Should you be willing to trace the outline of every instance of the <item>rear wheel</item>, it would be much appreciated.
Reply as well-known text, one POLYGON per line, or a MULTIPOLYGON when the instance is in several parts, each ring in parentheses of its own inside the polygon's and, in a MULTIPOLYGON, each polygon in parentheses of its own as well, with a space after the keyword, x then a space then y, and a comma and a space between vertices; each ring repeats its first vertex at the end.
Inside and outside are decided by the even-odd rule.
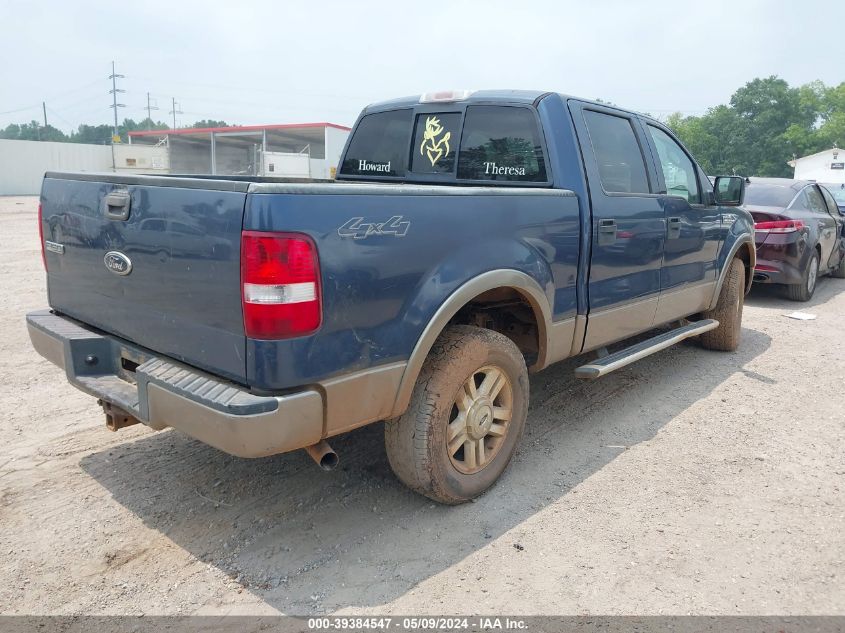
POLYGON ((715 319, 719 321, 719 327, 699 335, 699 339, 703 347, 714 350, 725 351, 735 351, 740 343, 742 313, 744 304, 745 286, 745 267, 744 262, 736 258, 731 262, 722 285, 717 305, 714 309, 702 313, 702 319, 715 319))
POLYGON ((843 257, 838 266, 831 272, 831 276, 837 278, 845 278, 845 254, 843 254, 843 257))
POLYGON ((528 378, 524 357, 513 342, 497 332, 470 326, 453 326, 446 330, 435 343, 420 373, 408 410, 401 417, 385 424, 385 440, 388 459, 397 477, 412 489, 441 503, 458 504, 478 496, 494 484, 511 460, 523 431, 528 408, 528 378))
POLYGON ((787 294, 788 298, 794 301, 809 301, 813 296, 816 286, 818 277, 819 261, 818 252, 814 249, 803 273, 802 281, 800 283, 787 285, 787 294))

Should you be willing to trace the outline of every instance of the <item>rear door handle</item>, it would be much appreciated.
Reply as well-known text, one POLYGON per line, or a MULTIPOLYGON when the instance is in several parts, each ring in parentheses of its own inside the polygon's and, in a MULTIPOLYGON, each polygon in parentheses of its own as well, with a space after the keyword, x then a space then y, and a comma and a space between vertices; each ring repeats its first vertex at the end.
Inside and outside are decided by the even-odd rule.
POLYGON ((667 239, 676 239, 680 237, 682 221, 680 217, 669 217, 668 220, 667 239))
POLYGON ((612 244, 616 241, 617 227, 616 223, 614 219, 603 219, 599 221, 598 232, 598 236, 597 240, 599 245, 607 245, 612 244))

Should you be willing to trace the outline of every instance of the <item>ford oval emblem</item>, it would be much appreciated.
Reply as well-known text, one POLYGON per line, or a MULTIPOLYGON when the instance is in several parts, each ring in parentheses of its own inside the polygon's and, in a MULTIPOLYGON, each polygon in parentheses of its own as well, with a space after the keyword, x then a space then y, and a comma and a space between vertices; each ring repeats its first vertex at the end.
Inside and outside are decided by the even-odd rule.
POLYGON ((130 259, 123 253, 116 251, 109 251, 104 256, 104 263, 107 269, 116 274, 123 276, 130 274, 132 270, 132 264, 130 259))

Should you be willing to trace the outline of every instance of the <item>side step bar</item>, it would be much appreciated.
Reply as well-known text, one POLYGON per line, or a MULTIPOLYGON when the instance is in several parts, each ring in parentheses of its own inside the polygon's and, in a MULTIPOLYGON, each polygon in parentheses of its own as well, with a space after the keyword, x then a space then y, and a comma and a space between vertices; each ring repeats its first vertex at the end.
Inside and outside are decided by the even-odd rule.
POLYGON ((661 350, 665 349, 683 340, 716 328, 719 324, 718 320, 708 319, 691 323, 658 335, 609 355, 602 357, 575 369, 575 376, 581 379, 592 380, 605 375, 661 350))

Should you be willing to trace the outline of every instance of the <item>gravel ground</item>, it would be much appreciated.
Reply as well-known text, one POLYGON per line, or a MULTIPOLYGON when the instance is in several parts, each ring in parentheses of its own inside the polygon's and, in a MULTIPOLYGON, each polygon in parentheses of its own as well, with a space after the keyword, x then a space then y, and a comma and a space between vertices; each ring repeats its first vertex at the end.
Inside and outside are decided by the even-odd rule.
POLYGON ((771 291, 754 291, 746 303, 742 345, 736 353, 707 352, 693 343, 679 345, 588 385, 572 378, 573 362, 563 362, 533 377, 527 433, 513 464, 498 485, 476 502, 455 508, 439 507, 401 487, 388 468, 379 424, 335 440, 342 467, 324 474, 301 452, 253 461, 233 458, 172 431, 153 432, 140 425, 111 434, 95 401, 67 385, 62 373, 30 349, 23 314, 46 305, 33 198, 0 198, 0 409, 4 414, 0 433, 0 612, 8 614, 230 614, 313 613, 476 614, 845 614, 845 425, 843 419, 845 280, 823 279, 812 302, 795 305, 771 291), (783 315, 798 308, 819 315, 814 321, 791 320, 783 315))

